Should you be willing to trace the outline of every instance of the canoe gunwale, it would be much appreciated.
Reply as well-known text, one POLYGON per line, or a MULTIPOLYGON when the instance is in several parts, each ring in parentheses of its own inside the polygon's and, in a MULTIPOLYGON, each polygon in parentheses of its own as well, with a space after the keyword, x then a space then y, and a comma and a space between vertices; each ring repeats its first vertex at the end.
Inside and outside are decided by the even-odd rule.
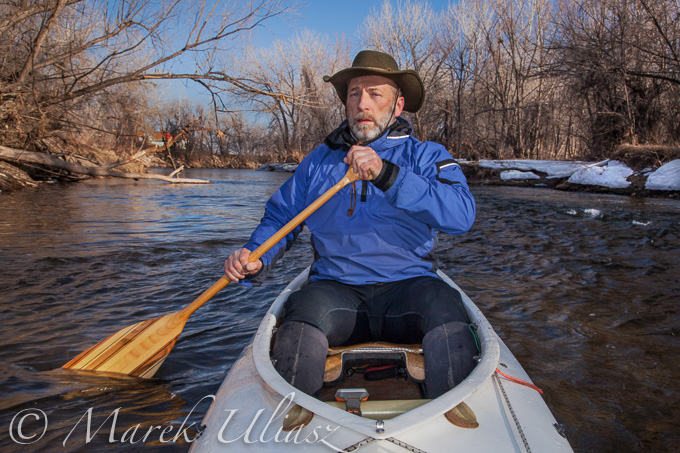
POLYGON ((477 327, 477 331, 482 351, 479 363, 468 377, 460 384, 442 396, 384 422, 384 432, 380 433, 376 432, 376 421, 356 416, 345 411, 327 404, 311 396, 298 391, 281 377, 275 369, 270 358, 270 348, 274 328, 283 309, 283 305, 289 294, 307 281, 309 268, 295 278, 277 298, 266 314, 254 338, 252 352, 255 366, 263 382, 283 398, 291 394, 293 402, 328 420, 375 439, 386 439, 438 417, 465 400, 481 388, 483 384, 491 379, 499 363, 501 351, 498 338, 489 322, 475 305, 455 283, 440 270, 438 276, 459 291, 471 320, 477 327))

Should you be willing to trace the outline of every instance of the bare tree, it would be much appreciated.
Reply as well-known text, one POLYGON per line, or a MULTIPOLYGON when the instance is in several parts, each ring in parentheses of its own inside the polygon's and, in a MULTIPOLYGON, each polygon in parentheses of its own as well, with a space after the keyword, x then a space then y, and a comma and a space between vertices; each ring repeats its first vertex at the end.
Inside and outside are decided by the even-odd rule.
POLYGON ((491 20, 480 23, 488 57, 485 69, 479 76, 479 80, 488 93, 487 108, 489 115, 488 125, 493 129, 494 146, 502 157, 506 152, 513 157, 524 158, 537 156, 536 148, 538 141, 536 135, 541 106, 545 96, 543 69, 547 62, 548 57, 546 53, 552 33, 549 28, 551 13, 548 2, 544 0, 513 1, 503 2, 499 0, 491 0, 492 16, 491 20))
POLYGON ((486 55, 481 30, 488 27, 480 25, 490 20, 488 3, 458 3, 450 5, 443 15, 441 32, 437 36, 436 43, 437 53, 436 58, 441 61, 443 70, 447 75, 447 80, 433 101, 439 103, 441 133, 434 138, 441 142, 458 156, 473 158, 479 156, 480 150, 479 130, 473 126, 478 113, 475 103, 475 85, 478 74, 483 74, 486 55))
POLYGON ((680 120, 680 66, 678 58, 680 51, 680 3, 663 0, 608 0, 598 1, 587 0, 562 3, 560 19, 561 34, 564 39, 560 47, 563 63, 561 77, 567 82, 571 96, 583 103, 583 120, 579 127, 584 142, 594 158, 608 155, 621 144, 672 143, 680 140, 680 131, 677 125, 680 120))
POLYGON ((442 20, 442 30, 437 39, 438 55, 448 76, 449 96, 440 96, 445 104, 442 108, 447 133, 442 140, 457 149, 459 154, 474 158, 480 155, 495 157, 537 158, 557 155, 563 141, 560 135, 555 133, 555 111, 559 94, 559 82, 546 70, 554 63, 556 56, 553 45, 557 30, 553 25, 551 3, 545 0, 480 0, 473 2, 450 5, 442 20), (452 134, 455 129, 455 143, 452 143, 452 134))
POLYGON ((114 3, 97 0, 39 0, 35 2, 6 2, 0 5, 0 46, 3 56, 0 60, 0 121, 4 127, 0 129, 0 141, 25 147, 50 130, 61 127, 63 123, 102 93, 115 87, 134 82, 168 79, 189 79, 213 90, 217 83, 248 88, 248 81, 227 70, 221 58, 239 45, 238 38, 272 17, 285 13, 288 8, 283 0, 267 0, 224 2, 196 2, 188 0, 171 0, 167 1, 135 0, 114 3))
POLYGON ((326 39, 317 34, 308 31, 304 31, 287 42, 275 41, 270 49, 261 49, 250 54, 245 67, 249 78, 249 82, 256 90, 235 87, 232 92, 240 99, 247 99, 252 109, 269 121, 273 134, 270 134, 270 145, 286 153, 282 158, 298 160, 323 140, 325 136, 338 124, 342 115, 331 86, 323 82, 322 76, 334 72, 347 61, 347 51, 344 42, 337 43, 331 48, 326 39))
POLYGON ((436 47, 433 40, 438 30, 439 24, 439 16, 433 11, 428 2, 423 2, 408 0, 398 0, 395 7, 390 0, 385 0, 379 8, 373 8, 369 14, 362 23, 358 31, 358 37, 362 45, 391 54, 397 61, 400 68, 416 70, 424 81, 426 95, 426 105, 421 111, 413 116, 414 127, 416 135, 422 139, 428 139, 433 132, 431 121, 422 121, 423 117, 431 116, 429 100, 437 91, 442 74, 440 61, 435 56, 436 47))

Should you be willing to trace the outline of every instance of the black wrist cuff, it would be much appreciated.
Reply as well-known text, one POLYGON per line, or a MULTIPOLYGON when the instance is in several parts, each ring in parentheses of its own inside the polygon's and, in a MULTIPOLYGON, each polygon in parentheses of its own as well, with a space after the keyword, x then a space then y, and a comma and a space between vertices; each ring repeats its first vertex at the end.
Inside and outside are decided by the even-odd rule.
POLYGON ((387 160, 383 159, 383 167, 379 175, 371 181, 376 187, 384 192, 390 189, 395 182, 399 174, 400 168, 395 164, 387 160))

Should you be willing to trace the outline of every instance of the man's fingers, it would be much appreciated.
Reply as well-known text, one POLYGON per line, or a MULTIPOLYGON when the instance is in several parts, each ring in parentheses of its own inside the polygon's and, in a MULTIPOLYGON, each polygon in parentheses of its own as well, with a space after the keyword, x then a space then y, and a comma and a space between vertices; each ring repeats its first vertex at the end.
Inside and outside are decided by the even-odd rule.
POLYGON ((246 278, 247 270, 245 265, 248 261, 247 260, 250 253, 247 249, 243 249, 235 252, 226 259, 224 267, 226 276, 231 280, 235 282, 246 278))
POLYGON ((234 265, 233 255, 225 263, 225 275, 231 280, 236 282, 246 277, 238 271, 234 265))
POLYGON ((382 168, 382 161, 376 152, 372 148, 357 145, 353 145, 349 150, 345 159, 345 162, 351 165, 354 171, 361 179, 370 180, 374 179, 380 172, 382 168))
POLYGON ((363 175, 365 179, 372 179, 375 177, 374 174, 374 169, 371 163, 370 162, 363 165, 362 168, 363 175))
POLYGON ((224 264, 225 274, 230 280, 237 282, 246 278, 248 274, 256 273, 262 266, 260 259, 250 263, 249 259, 251 252, 246 248, 237 251, 228 257, 224 264))
POLYGON ((245 276, 241 274, 234 272, 235 271, 225 269, 225 274, 231 281, 236 282, 245 278, 245 276))

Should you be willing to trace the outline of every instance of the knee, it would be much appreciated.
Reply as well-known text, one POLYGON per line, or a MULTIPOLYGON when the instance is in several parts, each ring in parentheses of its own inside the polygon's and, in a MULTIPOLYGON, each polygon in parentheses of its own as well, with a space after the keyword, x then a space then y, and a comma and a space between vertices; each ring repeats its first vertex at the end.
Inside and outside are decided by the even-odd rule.
POLYGON ((307 291, 298 291, 291 294, 284 305, 284 318, 286 322, 291 321, 302 322, 323 330, 322 325, 324 319, 333 308, 332 302, 321 292, 317 290, 307 291))
POLYGON ((299 322, 284 322, 277 331, 275 340, 271 355, 275 366, 280 375, 292 385, 302 391, 311 395, 317 394, 322 387, 325 362, 328 349, 328 342, 323 332, 310 325, 299 322))
POLYGON ((328 347, 328 342, 324 333, 315 327, 302 322, 292 321, 285 321, 277 330, 274 344, 271 355, 276 356, 283 352, 287 354, 294 354, 298 353, 302 350, 309 348, 326 352, 328 347))
POLYGON ((426 333, 435 328, 441 325, 453 322, 469 323, 469 317, 465 308, 460 292, 443 281, 437 278, 432 277, 421 280, 418 286, 413 288, 415 290, 417 287, 417 292, 409 295, 417 310, 422 316, 422 323, 423 332, 426 333))
POLYGON ((475 358, 479 353, 474 334, 470 331, 468 323, 456 322, 450 322, 437 327, 426 334, 423 340, 423 349, 425 357, 426 389, 429 398, 435 398, 462 382, 471 372, 475 367, 477 362, 475 358))
POLYGON ((463 322, 449 322, 440 325, 427 332, 423 339, 423 350, 428 346, 445 345, 447 349, 452 352, 460 351, 468 353, 472 356, 478 353, 475 336, 471 330, 470 324, 463 322))
POLYGON ((458 323, 468 325, 470 321, 467 311, 457 290, 451 288, 452 291, 448 291, 438 294, 433 294, 424 305, 422 312, 423 314, 423 330, 426 333, 439 326, 450 323, 458 323))
POLYGON ((289 297, 284 308, 284 323, 293 322, 303 323, 314 327, 323 333, 333 346, 342 344, 352 336, 357 323, 358 311, 353 300, 346 298, 341 290, 332 284, 317 282, 318 284, 311 283, 299 291, 292 293, 289 297))

